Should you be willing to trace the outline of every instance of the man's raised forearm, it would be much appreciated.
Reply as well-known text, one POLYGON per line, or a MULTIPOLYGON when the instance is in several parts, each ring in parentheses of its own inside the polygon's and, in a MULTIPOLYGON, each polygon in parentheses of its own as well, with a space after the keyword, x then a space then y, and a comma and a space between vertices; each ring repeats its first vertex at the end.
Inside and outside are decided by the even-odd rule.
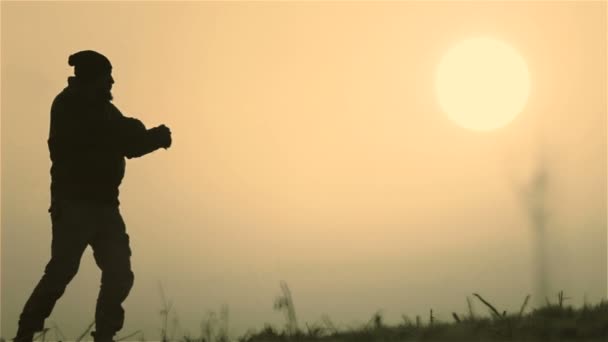
POLYGON ((130 159, 140 157, 152 152, 162 147, 167 147, 163 137, 162 128, 158 127, 150 129, 146 129, 144 124, 137 119, 125 117, 121 123, 120 136, 123 147, 124 156, 130 159))
POLYGON ((125 156, 130 159, 140 157, 152 152, 162 147, 161 139, 159 139, 158 135, 155 128, 147 130, 130 141, 125 147, 125 156))

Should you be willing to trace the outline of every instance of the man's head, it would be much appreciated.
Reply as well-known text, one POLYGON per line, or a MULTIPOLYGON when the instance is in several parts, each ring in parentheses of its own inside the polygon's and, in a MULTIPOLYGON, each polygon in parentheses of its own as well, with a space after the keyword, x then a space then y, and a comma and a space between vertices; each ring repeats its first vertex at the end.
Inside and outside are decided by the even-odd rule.
POLYGON ((112 100, 111 88, 114 81, 111 74, 112 70, 112 66, 108 58, 98 52, 90 50, 85 50, 73 54, 69 56, 68 63, 70 66, 74 66, 76 79, 93 93, 102 97, 107 100, 112 100))

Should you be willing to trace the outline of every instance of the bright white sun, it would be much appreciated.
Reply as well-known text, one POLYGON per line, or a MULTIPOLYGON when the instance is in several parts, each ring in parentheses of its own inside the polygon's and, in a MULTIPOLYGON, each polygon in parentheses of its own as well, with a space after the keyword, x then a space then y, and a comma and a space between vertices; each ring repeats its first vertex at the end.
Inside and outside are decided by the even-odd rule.
POLYGON ((513 120, 523 109, 527 101, 530 89, 530 79, 527 66, 523 58, 510 46, 500 41, 487 38, 473 38, 460 42, 447 52, 439 63, 436 76, 437 93, 440 106, 451 120, 462 127, 479 131, 486 131, 503 127, 513 120))

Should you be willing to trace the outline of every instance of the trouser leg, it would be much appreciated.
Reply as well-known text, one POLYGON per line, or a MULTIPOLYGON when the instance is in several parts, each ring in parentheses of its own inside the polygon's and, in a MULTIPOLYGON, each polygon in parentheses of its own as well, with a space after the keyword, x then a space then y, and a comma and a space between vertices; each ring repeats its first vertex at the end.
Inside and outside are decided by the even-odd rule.
POLYGON ((124 319, 124 311, 122 304, 127 297, 132 287, 134 279, 130 261, 131 252, 129 244, 129 239, 124 222, 118 208, 109 208, 104 217, 103 224, 91 242, 95 260, 102 272, 101 284, 97 302, 95 317, 96 321, 96 335, 112 336, 123 327, 124 319))
POLYGON ((79 206, 64 203, 55 207, 51 212, 52 230, 51 257, 44 270, 44 274, 28 299, 19 318, 19 326, 17 335, 24 335, 43 330, 45 319, 49 317, 57 301, 63 294, 66 287, 78 271, 81 257, 88 244, 93 228, 87 223, 87 213, 79 206))

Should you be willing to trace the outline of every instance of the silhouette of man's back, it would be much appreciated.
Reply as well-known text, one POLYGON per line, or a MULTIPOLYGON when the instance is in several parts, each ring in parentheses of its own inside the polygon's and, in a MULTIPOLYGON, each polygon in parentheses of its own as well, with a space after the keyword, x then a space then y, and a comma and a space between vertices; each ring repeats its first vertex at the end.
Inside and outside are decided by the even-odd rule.
POLYGON ((45 320, 51 313, 56 302, 63 294, 67 285, 77 272, 82 254, 88 245, 92 247, 95 260, 102 272, 101 286, 98 297, 95 316, 96 328, 92 334, 96 341, 111 341, 116 332, 123 328, 124 316, 122 303, 128 295, 135 279, 130 264, 131 252, 126 228, 119 209, 118 189, 125 173, 125 159, 143 156, 161 147, 168 148, 171 144, 171 131, 163 125, 148 130, 138 119, 125 117, 111 102, 112 98, 111 89, 114 81, 111 75, 112 66, 106 57, 94 51, 87 50, 70 55, 69 64, 75 67, 75 77, 68 77, 68 85, 52 102, 48 146, 52 163, 51 172, 51 205, 49 209, 52 225, 51 258, 45 268, 44 274, 28 299, 20 316, 16 341, 32 341, 34 333, 43 330, 45 320))

